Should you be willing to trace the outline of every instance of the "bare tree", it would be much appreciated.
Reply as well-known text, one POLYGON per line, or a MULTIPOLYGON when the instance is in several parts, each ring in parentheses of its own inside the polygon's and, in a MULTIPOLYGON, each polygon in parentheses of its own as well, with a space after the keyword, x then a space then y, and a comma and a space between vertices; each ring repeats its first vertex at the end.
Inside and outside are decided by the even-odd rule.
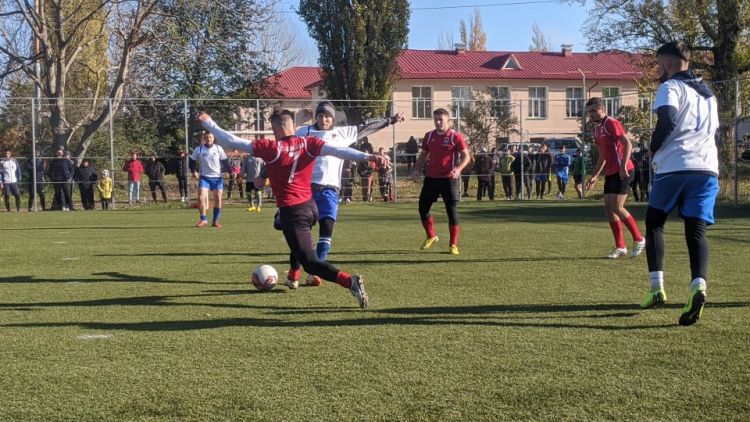
POLYGON ((78 162, 82 161, 92 137, 101 126, 108 122, 120 105, 129 74, 133 52, 150 36, 142 30, 146 21, 152 14, 159 0, 93 0, 69 1, 65 0, 49 1, 35 8, 28 1, 14 0, 0 3, 0 50, 3 54, 0 60, 1 78, 20 71, 39 88, 47 108, 55 146, 68 147, 74 137, 81 132, 74 154, 78 162), (90 95, 84 108, 71 113, 68 97, 69 80, 75 67, 82 65, 81 56, 108 55, 107 68, 88 69, 101 77, 95 78, 95 86, 90 89, 90 95), (40 63, 41 71, 35 73, 35 63, 40 63), (110 51, 96 51, 102 44, 110 51), (111 99, 109 105, 102 97, 111 99))
POLYGON ((544 34, 542 30, 537 23, 534 23, 532 27, 532 43, 529 47, 529 51, 542 52, 546 52, 550 51, 550 42, 548 37, 544 34))
POLYGON ((455 41, 453 33, 445 31, 441 31, 438 37, 438 50, 452 50, 455 45, 455 41))

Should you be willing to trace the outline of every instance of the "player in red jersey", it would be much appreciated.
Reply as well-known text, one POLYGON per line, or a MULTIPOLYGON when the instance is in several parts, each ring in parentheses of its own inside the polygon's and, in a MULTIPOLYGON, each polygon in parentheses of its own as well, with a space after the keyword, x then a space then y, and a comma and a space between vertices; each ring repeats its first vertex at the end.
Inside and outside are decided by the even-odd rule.
POLYGON ((263 139, 252 142, 238 137, 222 129, 205 113, 200 113, 198 119, 206 129, 213 133, 219 144, 234 149, 244 150, 266 162, 268 175, 280 213, 284 236, 291 251, 290 258, 290 270, 287 276, 287 285, 291 287, 298 282, 301 266, 309 273, 348 288, 357 300, 361 308, 366 308, 368 304, 368 296, 365 291, 363 277, 341 271, 329 263, 318 259, 312 242, 311 229, 318 217, 318 210, 312 197, 311 180, 316 156, 330 155, 346 160, 367 160, 376 162, 381 165, 389 165, 388 157, 364 153, 351 148, 333 146, 316 137, 297 137, 292 113, 287 110, 275 110, 270 119, 276 140, 263 139))
POLYGON ((599 150, 598 159, 593 172, 586 184, 586 190, 591 189, 602 171, 605 171, 604 196, 605 212, 615 239, 615 249, 606 257, 612 259, 622 257, 628 253, 623 236, 622 226, 623 222, 631 234, 634 242, 630 257, 636 257, 642 253, 645 248, 645 239, 641 234, 634 218, 624 207, 628 194, 630 184, 633 179, 634 165, 630 158, 632 149, 632 145, 625 135, 625 130, 619 121, 606 115, 604 103, 599 97, 593 97, 586 102, 586 110, 591 120, 596 123, 595 130, 595 142, 599 150))
POLYGON ((422 141, 422 150, 415 165, 412 175, 417 181, 426 165, 425 177, 419 200, 419 213, 427 238, 421 246, 422 250, 431 248, 438 240, 434 227, 434 220, 430 213, 431 206, 441 195, 449 218, 450 241, 449 252, 454 255, 459 255, 458 245, 459 227, 457 208, 457 204, 460 198, 458 182, 462 171, 470 162, 470 156, 467 144, 462 134, 452 128, 452 122, 449 111, 439 107, 433 114, 436 129, 427 133, 422 141))

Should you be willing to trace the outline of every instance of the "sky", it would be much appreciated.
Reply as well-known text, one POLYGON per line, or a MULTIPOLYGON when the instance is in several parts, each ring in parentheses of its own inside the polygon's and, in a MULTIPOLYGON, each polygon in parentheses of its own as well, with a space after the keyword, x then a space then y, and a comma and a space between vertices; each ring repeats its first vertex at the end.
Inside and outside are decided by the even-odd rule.
MULTIPOLYGON (((587 8, 578 4, 572 4, 565 2, 543 2, 546 0, 410 0, 412 9, 409 26, 409 36, 408 47, 412 49, 437 49, 441 33, 454 33, 454 40, 459 41, 458 31, 460 20, 468 21, 473 15, 475 7, 479 9, 484 30, 487 35, 487 50, 498 51, 528 51, 532 36, 532 26, 536 23, 548 39, 552 52, 560 49, 561 44, 573 44, 573 52, 586 51, 586 41, 581 30, 587 17, 587 8), (503 4, 532 2, 533 3, 498 6, 503 4)), ((288 13, 288 19, 295 26, 299 41, 307 48, 315 48, 315 43, 309 36, 306 27, 294 13, 288 13)), ((293 0, 281 0, 278 9, 286 11, 295 10, 299 3, 293 0)), ((312 65, 316 64, 314 60, 305 64, 312 65)))

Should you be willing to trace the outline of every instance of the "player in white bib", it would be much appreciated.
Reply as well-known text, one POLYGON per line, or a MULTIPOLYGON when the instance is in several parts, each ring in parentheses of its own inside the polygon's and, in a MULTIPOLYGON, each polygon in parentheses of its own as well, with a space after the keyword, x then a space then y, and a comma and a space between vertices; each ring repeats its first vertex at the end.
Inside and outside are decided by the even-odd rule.
POLYGON ((219 222, 222 203, 223 182, 222 171, 222 165, 226 166, 227 156, 223 148, 214 143, 214 135, 208 132, 203 132, 202 137, 205 142, 194 149, 191 155, 191 159, 199 164, 200 175, 193 167, 193 177, 199 178, 198 202, 200 215, 200 219, 195 227, 203 227, 207 225, 208 191, 214 192, 214 202, 212 226, 218 228, 222 227, 219 222))
POLYGON ((690 287, 690 296, 679 319, 680 325, 692 325, 700 319, 706 299, 706 285, 709 251, 706 233, 707 226, 714 223, 713 207, 719 190, 718 183, 719 168, 716 141, 716 133, 719 123, 716 100, 711 90, 702 79, 689 69, 690 50, 683 42, 670 42, 657 49, 657 62, 662 72, 662 82, 657 92, 654 109, 658 117, 650 146, 654 174, 646 218, 646 248, 651 287, 640 307, 647 308, 662 304, 667 300, 663 285, 664 255, 664 225, 670 213, 677 208, 684 222, 692 279, 690 287))
MULTIPOLYGON (((341 186, 341 176, 344 160, 331 156, 318 156, 315 161, 312 179, 312 185, 313 197, 318 208, 319 216, 319 236, 316 248, 316 254, 319 260, 325 261, 331 246, 333 231, 337 216, 339 201, 339 193, 341 186)), ((312 136, 322 139, 333 146, 346 147, 356 143, 360 139, 378 131, 390 125, 404 120, 404 113, 400 112, 389 118, 383 118, 369 119, 356 126, 334 126, 335 109, 332 103, 328 101, 323 101, 316 106, 315 117, 315 124, 298 128, 295 136, 312 136)), ((309 275, 306 280, 307 285, 319 285, 323 282, 317 277, 309 275)))

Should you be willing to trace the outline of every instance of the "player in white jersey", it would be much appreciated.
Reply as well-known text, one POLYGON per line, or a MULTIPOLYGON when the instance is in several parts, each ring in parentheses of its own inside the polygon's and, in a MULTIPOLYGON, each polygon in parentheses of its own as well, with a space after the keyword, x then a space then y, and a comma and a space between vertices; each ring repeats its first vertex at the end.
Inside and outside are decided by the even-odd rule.
POLYGON ((658 89, 654 105, 658 118, 650 146, 654 174, 646 218, 646 248, 651 287, 640 307, 647 308, 666 302, 666 294, 663 287, 664 251, 664 226, 669 214, 677 207, 684 222, 692 279, 689 298, 679 319, 680 325, 692 325, 700 319, 706 299, 706 285, 709 249, 705 233, 707 226, 714 223, 713 209, 718 192, 718 153, 716 145, 716 133, 719 123, 716 100, 711 90, 704 81, 689 69, 690 50, 683 42, 670 42, 657 49, 657 61, 662 72, 662 82, 658 89))
POLYGON ((200 174, 193 168, 193 177, 199 178, 198 204, 199 204, 200 219, 195 227, 203 227, 207 225, 208 191, 214 192, 214 202, 212 226, 218 228, 222 227, 219 222, 222 203, 223 182, 222 173, 222 165, 226 165, 227 155, 222 147, 214 143, 214 135, 205 131, 202 135, 203 142, 197 147, 193 151, 191 155, 192 162, 198 162, 199 166, 200 174))
MULTIPOLYGON (((313 197, 318 208, 319 216, 319 236, 316 248, 316 253, 319 260, 325 261, 330 249, 334 227, 337 216, 339 201, 339 193, 341 186, 341 176, 344 160, 331 156, 318 156, 315 161, 312 179, 312 185, 313 197)), ((323 101, 316 106, 315 117, 315 124, 298 128, 296 132, 296 136, 312 136, 322 139, 333 146, 346 147, 355 143, 360 139, 390 125, 404 120, 404 113, 400 112, 390 118, 369 119, 358 126, 334 126, 335 109, 332 103, 328 101, 323 101)), ((314 276, 308 276, 306 281, 307 285, 321 285, 320 279, 314 276)))
POLYGON ((9 213, 11 211, 9 196, 13 195, 15 199, 16 211, 20 213, 20 193, 18 184, 21 179, 21 174, 20 167, 16 159, 12 157, 12 153, 9 149, 5 149, 3 158, 0 162, 0 189, 2 189, 6 208, 9 213))

